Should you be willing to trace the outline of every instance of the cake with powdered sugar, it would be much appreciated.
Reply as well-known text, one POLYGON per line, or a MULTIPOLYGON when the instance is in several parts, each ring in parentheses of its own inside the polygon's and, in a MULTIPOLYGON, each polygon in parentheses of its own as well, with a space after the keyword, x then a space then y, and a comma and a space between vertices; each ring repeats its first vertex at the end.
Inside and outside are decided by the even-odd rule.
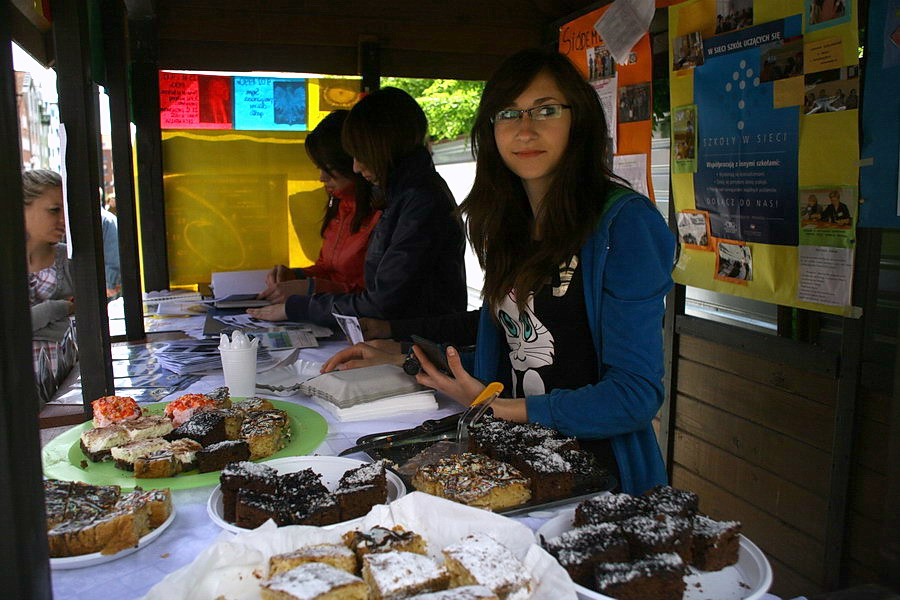
POLYGON ((622 493, 620 494, 605 494, 590 499, 579 504, 576 510, 574 524, 577 527, 585 525, 619 521, 645 513, 647 509, 647 502, 645 498, 632 496, 628 494, 622 493))
POLYGON ((490 589, 502 600, 523 600, 529 597, 534 586, 534 582, 522 564, 509 549, 487 534, 473 534, 465 537, 457 543, 444 548, 445 566, 450 576, 450 587, 457 587, 467 585, 481 585, 490 589))
POLYGON ((593 583, 594 566, 602 562, 626 562, 630 557, 628 542, 618 525, 614 523, 602 523, 574 529, 548 540, 542 540, 542 545, 559 563, 569 574, 573 581, 589 588, 593 583))
POLYGON ((290 552, 272 556, 269 560, 269 577, 288 571, 300 565, 313 562, 324 563, 353 574, 357 571, 357 558, 355 553, 344 545, 324 543, 305 546, 290 552))
POLYGON ((222 386, 209 391, 205 395, 213 401, 216 408, 225 409, 230 408, 232 404, 231 401, 229 388, 226 386, 222 386))
POLYGON ((422 554, 426 554, 426 545, 422 537, 417 533, 405 530, 402 526, 396 525, 390 529, 380 526, 376 526, 366 531, 351 531, 344 534, 343 539, 348 546, 360 559, 367 554, 385 552, 397 550, 422 554))
POLYGON ((684 562, 676 553, 652 555, 638 561, 623 563, 601 563, 595 567, 595 589, 601 593, 620 600, 681 600, 686 586, 683 579, 686 569, 684 562))
POLYGON ((419 593, 443 590, 448 587, 449 577, 446 570, 429 557, 421 554, 398 551, 368 554, 363 557, 362 577, 370 589, 370 600, 391 600, 395 598, 404 598, 419 593))
POLYGON ((651 516, 641 515, 617 522, 629 543, 631 559, 639 559, 653 554, 668 553, 678 553, 685 564, 689 564, 691 555, 691 537, 692 523, 689 519, 663 514, 651 516))
POLYGON ((248 444, 242 440, 225 440, 206 447, 197 452, 196 459, 198 469, 200 473, 210 472, 220 470, 230 463, 236 462, 247 461, 250 456, 250 450, 248 444))
POLYGON ((223 497, 223 517, 226 521, 234 523, 236 519, 236 510, 237 494, 239 490, 244 489, 269 494, 274 494, 277 488, 278 480, 278 471, 268 466, 247 461, 241 461, 227 464, 220 474, 220 484, 223 497))
POLYGON ((368 588, 363 580, 345 571, 320 562, 310 562, 274 576, 262 583, 260 592, 262 600, 368 600, 368 588))
POLYGON ((373 505, 385 503, 387 499, 387 485, 385 464, 384 460, 379 461, 346 471, 340 480, 334 492, 336 498, 339 504, 341 513, 341 520, 347 520, 363 516, 368 513, 373 505))
POLYGON ((185 438, 194 440, 205 447, 226 440, 225 418, 221 415, 213 412, 200 411, 195 413, 187 420, 165 436, 169 441, 185 438))
POLYGON ((651 510, 658 514, 667 514, 692 519, 697 513, 699 509, 699 497, 694 493, 689 491, 677 489, 667 485, 659 485, 647 491, 643 495, 649 503, 651 510))
POLYGON ((742 525, 736 521, 717 521, 703 515, 697 515, 693 521, 693 536, 691 565, 703 571, 716 571, 737 562, 739 551, 739 535, 742 525))
POLYGON ((466 586, 435 592, 431 592, 410 597, 410 600, 499 600, 499 597, 485 586, 466 586))

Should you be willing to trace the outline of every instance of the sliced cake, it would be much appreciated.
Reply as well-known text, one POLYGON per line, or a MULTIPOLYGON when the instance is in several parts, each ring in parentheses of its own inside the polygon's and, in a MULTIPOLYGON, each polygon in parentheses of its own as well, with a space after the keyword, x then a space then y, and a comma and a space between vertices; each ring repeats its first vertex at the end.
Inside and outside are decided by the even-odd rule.
POLYGON ((225 418, 221 415, 214 412, 196 412, 185 422, 166 435, 166 439, 172 441, 185 438, 193 440, 205 447, 226 440, 225 418))
POLYGON ((356 573, 357 567, 357 559, 355 553, 345 546, 340 544, 325 544, 305 546, 291 552, 272 556, 269 560, 269 577, 292 569, 302 564, 313 562, 324 563, 352 574, 356 573))
POLYGON ((522 504, 531 499, 530 482, 516 469, 510 465, 478 454, 464 453, 444 458, 435 463, 420 467, 412 482, 416 489, 430 494, 473 506, 493 510, 498 510, 522 504))
POLYGON ((595 565, 601 562, 624 562, 630 559, 629 544, 616 523, 602 523, 574 529, 548 540, 544 540, 542 545, 559 563, 569 574, 575 583, 588 587, 592 585, 595 565))
POLYGON ((405 530, 402 526, 396 525, 392 529, 376 526, 366 531, 351 531, 344 534, 343 539, 350 549, 354 551, 360 559, 367 554, 385 552, 396 550, 422 554, 426 554, 426 544, 422 537, 417 533, 405 530))
POLYGON ((530 596, 535 584, 522 563, 502 544, 487 534, 472 534, 464 538, 457 543, 444 548, 445 565, 450 577, 450 587, 457 587, 467 585, 481 585, 490 589, 502 600, 524 600, 530 596))
POLYGON ((362 580, 342 570, 324 563, 312 562, 303 564, 288 571, 280 573, 261 583, 261 600, 368 600, 368 588, 362 580))
POLYGON ((742 525, 736 521, 717 521, 703 515, 698 515, 694 517, 692 530, 693 534, 691 565, 703 571, 716 571, 737 562, 739 551, 739 536, 742 525))
POLYGON ((149 455, 151 453, 160 450, 168 449, 169 445, 168 441, 162 438, 150 438, 127 443, 113 448, 110 451, 116 467, 124 470, 133 471, 134 467, 134 461, 138 458, 149 455))
POLYGON ((107 396, 99 398, 91 403, 94 417, 93 420, 94 427, 104 427, 113 424, 137 419, 142 416, 142 411, 136 401, 132 397, 116 396, 107 396))
POLYGON ((635 497, 624 493, 619 494, 604 494, 582 502, 576 509, 574 524, 577 527, 585 525, 619 521, 645 513, 647 509, 647 500, 642 497, 635 497))
POLYGON ((387 503, 387 485, 385 464, 383 460, 346 471, 339 481, 334 493, 340 507, 342 521, 352 519, 363 516, 369 512, 373 505, 387 503))
POLYGON ((658 554, 634 562, 622 563, 600 563, 595 568, 595 590, 618 600, 681 600, 686 586, 683 580, 685 565, 678 554, 658 554))
POLYGON ((235 462, 246 461, 250 458, 250 453, 249 446, 244 440, 226 440, 208 446, 197 451, 196 456, 196 466, 200 473, 204 473, 223 469, 227 464, 235 462))
POLYGON ((443 590, 448 587, 449 577, 444 568, 438 565, 428 556, 408 552, 392 551, 383 553, 368 554, 363 557, 362 575, 370 590, 370 600, 392 600, 396 598, 402 598, 419 593, 443 590))
POLYGON ((111 459, 111 449, 129 442, 128 432, 119 424, 112 424, 104 427, 96 427, 83 432, 80 437, 80 446, 82 451, 89 460, 96 462, 111 459))

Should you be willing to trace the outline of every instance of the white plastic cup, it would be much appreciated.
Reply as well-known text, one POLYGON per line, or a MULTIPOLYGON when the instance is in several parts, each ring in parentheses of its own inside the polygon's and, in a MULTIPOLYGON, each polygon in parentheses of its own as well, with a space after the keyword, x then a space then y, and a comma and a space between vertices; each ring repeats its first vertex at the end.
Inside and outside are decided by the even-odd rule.
POLYGON ((247 348, 231 349, 219 348, 226 386, 228 387, 230 396, 238 398, 249 398, 255 396, 257 363, 257 344, 247 348))

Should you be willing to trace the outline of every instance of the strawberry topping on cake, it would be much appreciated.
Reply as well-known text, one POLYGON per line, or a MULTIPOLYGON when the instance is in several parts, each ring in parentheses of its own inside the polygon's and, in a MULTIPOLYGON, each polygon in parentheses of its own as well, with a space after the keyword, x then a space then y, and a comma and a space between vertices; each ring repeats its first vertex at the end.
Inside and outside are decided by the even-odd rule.
POLYGON ((211 398, 203 394, 186 394, 171 402, 165 408, 165 415, 171 419, 176 427, 189 420, 192 415, 199 410, 206 408, 215 408, 215 401, 211 398))
POLYGON ((132 397, 112 396, 106 396, 98 399, 92 402, 95 427, 105 427, 112 424, 140 418, 142 414, 141 410, 136 401, 132 397))

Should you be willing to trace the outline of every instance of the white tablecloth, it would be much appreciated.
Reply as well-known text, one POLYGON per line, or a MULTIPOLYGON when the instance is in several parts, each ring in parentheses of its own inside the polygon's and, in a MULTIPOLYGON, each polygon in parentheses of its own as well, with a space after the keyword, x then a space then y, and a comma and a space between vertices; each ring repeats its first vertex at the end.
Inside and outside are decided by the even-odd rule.
MULTIPOLYGON (((131 554, 100 565, 79 569, 51 571, 54 598, 58 600, 101 600, 106 599, 127 600, 141 597, 166 575, 192 562, 195 556, 213 542, 223 531, 208 518, 206 504, 214 486, 172 491, 177 516, 171 526, 149 545, 131 554)), ((443 417, 462 410, 459 405, 446 399, 439 399, 438 411, 416 412, 381 420, 341 423, 319 408, 308 397, 297 395, 288 398, 273 396, 269 397, 298 403, 315 410, 327 420, 329 431, 325 441, 311 454, 334 455, 355 444, 357 438, 368 433, 393 430, 416 426, 426 419, 443 417)), ((300 358, 322 362, 347 344, 340 342, 326 342, 320 348, 301 350, 300 358)), ((178 395, 191 392, 204 392, 225 383, 220 374, 206 376, 186 391, 180 391, 178 395)), ((536 530, 547 518, 524 517, 516 519, 536 530)), ((367 459, 365 454, 351 454, 353 458, 367 459)), ((779 600, 774 596, 767 596, 767 600, 779 600)))

